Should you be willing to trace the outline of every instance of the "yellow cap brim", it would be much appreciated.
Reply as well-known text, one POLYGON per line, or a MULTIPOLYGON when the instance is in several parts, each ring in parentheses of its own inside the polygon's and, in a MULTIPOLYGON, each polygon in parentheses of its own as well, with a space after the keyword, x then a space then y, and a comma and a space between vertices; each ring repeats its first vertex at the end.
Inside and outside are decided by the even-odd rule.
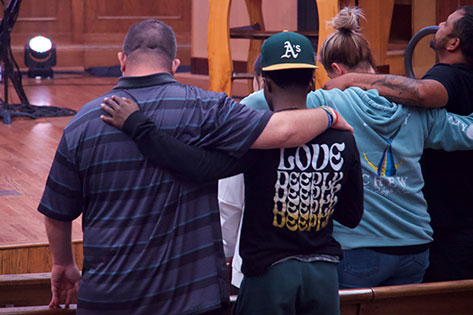
POLYGON ((317 69, 318 67, 314 65, 302 63, 284 63, 280 64, 277 64, 265 67, 262 68, 263 71, 285 70, 290 69, 305 69, 303 68, 310 69, 317 69))

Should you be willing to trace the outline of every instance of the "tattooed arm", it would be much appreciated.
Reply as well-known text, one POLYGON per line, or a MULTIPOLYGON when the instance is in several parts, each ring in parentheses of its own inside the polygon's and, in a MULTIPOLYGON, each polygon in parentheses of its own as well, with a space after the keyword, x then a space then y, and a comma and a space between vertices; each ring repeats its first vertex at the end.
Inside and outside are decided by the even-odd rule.
POLYGON ((406 105, 434 108, 439 108, 445 106, 448 101, 448 94, 446 88, 439 82, 435 80, 418 80, 396 75, 383 75, 363 73, 348 73, 328 81, 323 88, 328 89, 338 88, 343 90, 351 86, 356 86, 365 90, 374 89, 378 90, 380 94, 393 102, 406 105))

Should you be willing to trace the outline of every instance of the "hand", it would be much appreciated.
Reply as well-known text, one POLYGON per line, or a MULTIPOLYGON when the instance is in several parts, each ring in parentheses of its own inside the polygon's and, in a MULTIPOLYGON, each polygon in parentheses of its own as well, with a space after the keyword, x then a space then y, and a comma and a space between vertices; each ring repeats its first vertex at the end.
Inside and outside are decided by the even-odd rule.
POLYGON ((49 304, 49 308, 59 308, 60 302, 64 302, 67 308, 71 302, 73 298, 77 293, 79 289, 79 281, 81 276, 79 270, 75 264, 66 265, 66 266, 54 264, 52 269, 51 276, 51 284, 52 298, 49 304))
POLYGON ((333 125, 332 124, 331 128, 342 130, 345 130, 350 131, 353 135, 353 127, 349 124, 346 121, 340 114, 340 113, 337 112, 338 118, 337 122, 333 125))
POLYGON ((349 77, 348 74, 345 74, 332 79, 326 82, 323 87, 324 90, 330 90, 336 88, 341 89, 339 90, 344 90, 350 86, 348 81, 349 77))
POLYGON ((110 98, 104 98, 104 103, 101 104, 101 108, 108 114, 112 117, 110 117, 103 115, 99 116, 103 121, 116 127, 121 129, 124 123, 129 116, 134 112, 140 110, 139 106, 132 100, 124 97, 121 98, 115 95, 110 98))

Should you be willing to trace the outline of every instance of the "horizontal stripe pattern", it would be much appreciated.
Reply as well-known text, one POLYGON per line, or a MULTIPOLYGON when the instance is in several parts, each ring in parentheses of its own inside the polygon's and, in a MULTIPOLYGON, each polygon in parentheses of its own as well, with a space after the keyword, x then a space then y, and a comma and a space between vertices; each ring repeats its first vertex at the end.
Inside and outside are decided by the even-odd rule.
POLYGON ((83 273, 78 300, 78 313, 91 313, 112 310, 116 313, 151 314, 183 314, 212 309, 227 299, 228 292, 216 194, 216 182, 198 184, 185 182, 145 160, 129 136, 100 120, 102 99, 113 95, 133 97, 147 116, 160 128, 188 143, 211 149, 217 149, 236 156, 243 155, 270 119, 270 114, 252 111, 237 104, 222 93, 209 92, 174 82, 170 78, 162 85, 163 75, 155 77, 147 77, 147 83, 155 81, 157 85, 138 89, 123 90, 123 77, 117 88, 83 107, 65 129, 38 210, 49 217, 60 220, 72 220, 82 214, 84 234, 84 254, 83 273))

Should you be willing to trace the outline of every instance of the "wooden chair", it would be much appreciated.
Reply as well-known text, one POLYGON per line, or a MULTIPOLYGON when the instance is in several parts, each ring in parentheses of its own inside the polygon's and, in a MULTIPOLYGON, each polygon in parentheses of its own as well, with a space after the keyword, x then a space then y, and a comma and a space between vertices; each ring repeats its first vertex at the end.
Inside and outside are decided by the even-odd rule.
MULTIPOLYGON (((249 78, 249 74, 253 72, 252 68, 255 61, 260 52, 262 41, 274 33, 265 31, 262 9, 262 0, 245 0, 250 20, 250 25, 258 25, 260 29, 258 30, 247 31, 235 30, 232 33, 229 27, 229 16, 231 0, 209 0, 208 44, 209 80, 209 89, 218 92, 224 91, 227 95, 231 95, 232 78, 238 77, 233 74, 233 65, 231 57, 230 44, 230 38, 246 38, 250 39, 250 44, 247 63, 247 74, 240 76, 243 78, 249 78)), ((338 3, 339 0, 325 0, 331 4, 338 3)), ((317 34, 313 33, 308 35, 314 36, 317 34)), ((248 90, 252 90, 251 83, 248 90)), ((326 2, 318 0, 316 2, 326 2)))
MULTIPOLYGON (((231 96, 232 76, 234 79, 230 47, 230 38, 250 38, 250 44, 247 63, 247 73, 252 73, 252 66, 260 52, 262 41, 273 33, 265 31, 262 10, 262 0, 245 0, 251 25, 259 25, 261 30, 244 32, 240 30, 231 31, 229 27, 229 17, 231 0, 209 0, 208 45, 209 78, 210 90, 218 92, 224 92, 231 96)), ((372 46, 373 53, 377 63, 381 65, 385 64, 391 19, 395 0, 359 0, 359 6, 365 11, 366 21, 360 21, 363 32, 372 46)), ((317 34, 305 34, 318 37, 318 48, 322 45, 323 41, 333 32, 333 28, 327 24, 344 6, 355 6, 355 0, 313 0, 317 2, 318 12, 319 30, 317 34)), ((316 87, 320 89, 329 78, 320 63, 318 63, 319 68, 316 72, 316 87)), ((249 78, 246 74, 243 78, 249 78)))

